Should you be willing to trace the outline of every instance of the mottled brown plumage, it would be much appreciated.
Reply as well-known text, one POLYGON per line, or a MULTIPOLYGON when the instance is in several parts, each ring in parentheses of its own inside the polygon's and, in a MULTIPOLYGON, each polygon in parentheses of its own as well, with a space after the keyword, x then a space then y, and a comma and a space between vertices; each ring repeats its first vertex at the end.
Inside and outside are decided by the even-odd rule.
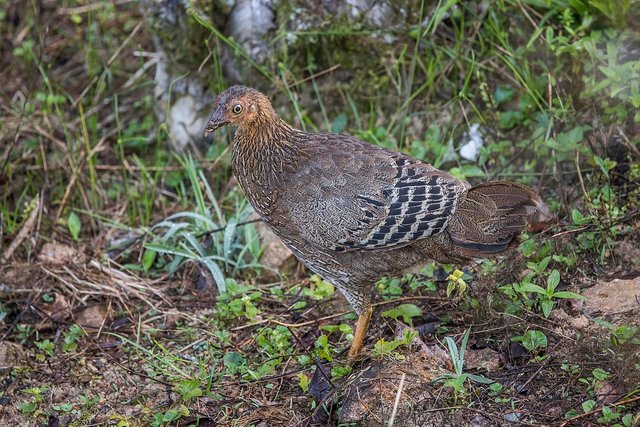
POLYGON ((272 229, 308 268, 334 284, 343 294, 360 317, 350 356, 355 356, 361 347, 371 311, 370 296, 373 285, 380 277, 397 275, 430 259, 446 263, 466 261, 471 258, 498 255, 515 244, 528 216, 536 210, 539 202, 535 193, 526 187, 511 182, 491 182, 472 187, 467 183, 410 156, 378 147, 347 135, 308 133, 295 129, 279 118, 266 96, 256 90, 234 85, 218 96, 215 111, 206 126, 205 135, 226 124, 237 125, 233 146, 233 171, 249 202, 272 229))

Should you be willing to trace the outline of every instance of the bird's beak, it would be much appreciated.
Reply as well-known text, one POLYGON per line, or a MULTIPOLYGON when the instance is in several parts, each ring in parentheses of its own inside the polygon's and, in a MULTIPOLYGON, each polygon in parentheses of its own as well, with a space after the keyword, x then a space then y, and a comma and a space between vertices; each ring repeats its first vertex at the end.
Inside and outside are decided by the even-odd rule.
POLYGON ((225 120, 223 111, 221 109, 217 109, 211 116, 207 122, 205 126, 204 133, 205 138, 217 129, 229 123, 225 120))

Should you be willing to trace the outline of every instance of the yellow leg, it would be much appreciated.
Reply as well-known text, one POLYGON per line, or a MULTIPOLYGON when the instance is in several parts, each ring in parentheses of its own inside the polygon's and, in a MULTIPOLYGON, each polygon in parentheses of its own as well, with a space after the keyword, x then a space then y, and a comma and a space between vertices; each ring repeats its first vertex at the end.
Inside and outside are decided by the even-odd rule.
POLYGON ((348 358, 351 362, 357 357, 361 350, 363 346, 364 340, 372 314, 372 308, 369 304, 365 309, 359 316, 354 334, 354 338, 352 344, 348 353, 348 358))

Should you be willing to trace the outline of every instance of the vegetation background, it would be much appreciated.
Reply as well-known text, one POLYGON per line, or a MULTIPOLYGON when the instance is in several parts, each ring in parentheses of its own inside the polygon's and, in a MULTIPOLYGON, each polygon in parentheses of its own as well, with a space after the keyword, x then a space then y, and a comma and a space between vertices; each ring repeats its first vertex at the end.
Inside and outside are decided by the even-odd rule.
POLYGON ((420 1, 407 6, 385 1, 321 2, 165 1, 0 0, 0 385, 0 425, 399 425, 640 425, 640 230, 640 3, 636 0, 550 0, 420 1), (379 281, 368 357, 350 366, 342 352, 351 341, 353 315, 331 284, 308 274, 269 242, 229 171, 231 129, 203 141, 198 130, 219 90, 238 82, 264 90, 287 121, 307 130, 350 133, 369 142, 409 153, 472 183, 504 178, 532 186, 542 195, 550 211, 535 220, 516 252, 506 259, 463 266, 428 265, 414 274, 379 281))

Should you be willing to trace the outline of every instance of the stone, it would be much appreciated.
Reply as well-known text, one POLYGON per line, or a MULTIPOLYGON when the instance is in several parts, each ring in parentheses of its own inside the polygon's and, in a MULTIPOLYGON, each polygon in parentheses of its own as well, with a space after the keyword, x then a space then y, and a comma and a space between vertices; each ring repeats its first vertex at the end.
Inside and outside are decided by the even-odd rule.
POLYGON ((11 369, 15 367, 22 366, 24 362, 25 357, 25 353, 23 347, 19 344, 7 341, 0 341, 0 371, 11 369))

